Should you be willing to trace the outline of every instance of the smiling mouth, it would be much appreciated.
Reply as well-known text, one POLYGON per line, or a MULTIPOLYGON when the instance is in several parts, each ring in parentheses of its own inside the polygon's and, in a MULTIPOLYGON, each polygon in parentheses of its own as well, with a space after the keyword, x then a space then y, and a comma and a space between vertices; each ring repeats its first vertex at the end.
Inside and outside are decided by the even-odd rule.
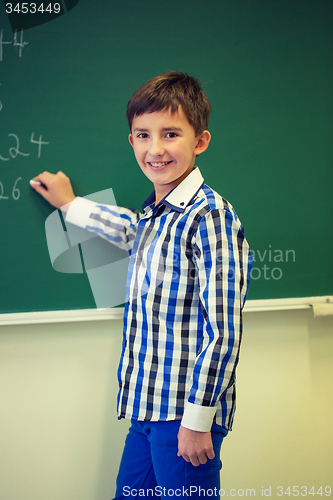
POLYGON ((170 161, 166 161, 164 162, 148 162, 149 165, 153 168, 161 168, 169 164, 170 163, 172 162, 170 161))

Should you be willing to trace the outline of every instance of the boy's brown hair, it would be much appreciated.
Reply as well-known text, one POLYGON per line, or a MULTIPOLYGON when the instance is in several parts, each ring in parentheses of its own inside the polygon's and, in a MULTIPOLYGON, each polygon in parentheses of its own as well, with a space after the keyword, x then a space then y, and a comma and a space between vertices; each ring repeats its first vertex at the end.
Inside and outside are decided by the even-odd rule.
POLYGON ((208 128, 209 117, 211 110, 211 106, 201 87, 201 83, 195 78, 183 73, 175 72, 169 72, 157 76, 147 82, 138 89, 132 96, 127 105, 127 109, 126 113, 130 129, 131 131, 133 118, 147 112, 151 113, 156 111, 169 110, 174 114, 178 109, 180 104, 189 122, 194 129, 197 136, 208 128))

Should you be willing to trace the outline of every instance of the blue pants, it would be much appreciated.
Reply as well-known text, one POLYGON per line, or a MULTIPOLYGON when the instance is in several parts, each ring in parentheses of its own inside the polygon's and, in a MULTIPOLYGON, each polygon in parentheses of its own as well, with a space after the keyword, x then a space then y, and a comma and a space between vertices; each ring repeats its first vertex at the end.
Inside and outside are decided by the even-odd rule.
POLYGON ((177 436, 181 420, 164 422, 148 422, 132 420, 132 424, 127 435, 118 475, 115 500, 128 498, 132 500, 137 498, 154 499, 175 497, 179 499, 184 498, 198 499, 207 498, 220 498, 219 492, 220 488, 220 472, 222 465, 220 458, 220 451, 222 442, 228 431, 214 423, 211 432, 215 458, 196 467, 182 458, 177 456, 178 446, 177 436))

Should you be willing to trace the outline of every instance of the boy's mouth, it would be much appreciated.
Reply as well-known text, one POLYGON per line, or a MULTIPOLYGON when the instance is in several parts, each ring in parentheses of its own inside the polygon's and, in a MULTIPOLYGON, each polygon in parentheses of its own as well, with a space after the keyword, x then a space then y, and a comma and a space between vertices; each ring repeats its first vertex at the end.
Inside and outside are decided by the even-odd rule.
POLYGON ((165 161, 163 162, 148 162, 151 168, 156 169, 161 169, 165 167, 167 165, 171 163, 171 161, 165 161))

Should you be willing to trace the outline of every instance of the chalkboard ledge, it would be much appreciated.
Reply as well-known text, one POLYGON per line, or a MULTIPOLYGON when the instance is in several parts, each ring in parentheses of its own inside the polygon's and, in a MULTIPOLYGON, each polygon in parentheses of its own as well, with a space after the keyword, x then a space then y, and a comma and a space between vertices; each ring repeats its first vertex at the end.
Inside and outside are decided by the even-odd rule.
POLYGON ((248 300, 245 305, 244 312, 268 312, 286 310, 309 309, 314 309, 314 305, 329 305, 330 311, 333 306, 333 296, 317 296, 313 297, 285 298, 278 299, 256 300, 248 300))
POLYGON ((105 309, 101 310, 96 309, 49 311, 17 313, 4 314, 0 314, 0 326, 5 325, 17 325, 32 324, 55 323, 89 321, 106 320, 118 320, 123 318, 124 308, 120 306, 120 308, 105 309))
MULTIPOLYGON (((123 319, 124 308, 111 308, 102 310, 92 309, 78 310, 34 312, 20 313, 0 314, 0 326, 11 325, 40 324, 47 323, 77 322, 84 321, 115 320, 123 319)), ((314 316, 329 315, 333 315, 333 296, 319 296, 315 297, 286 298, 261 300, 247 300, 243 313, 260 312, 266 312, 301 309, 314 309, 314 316)))

